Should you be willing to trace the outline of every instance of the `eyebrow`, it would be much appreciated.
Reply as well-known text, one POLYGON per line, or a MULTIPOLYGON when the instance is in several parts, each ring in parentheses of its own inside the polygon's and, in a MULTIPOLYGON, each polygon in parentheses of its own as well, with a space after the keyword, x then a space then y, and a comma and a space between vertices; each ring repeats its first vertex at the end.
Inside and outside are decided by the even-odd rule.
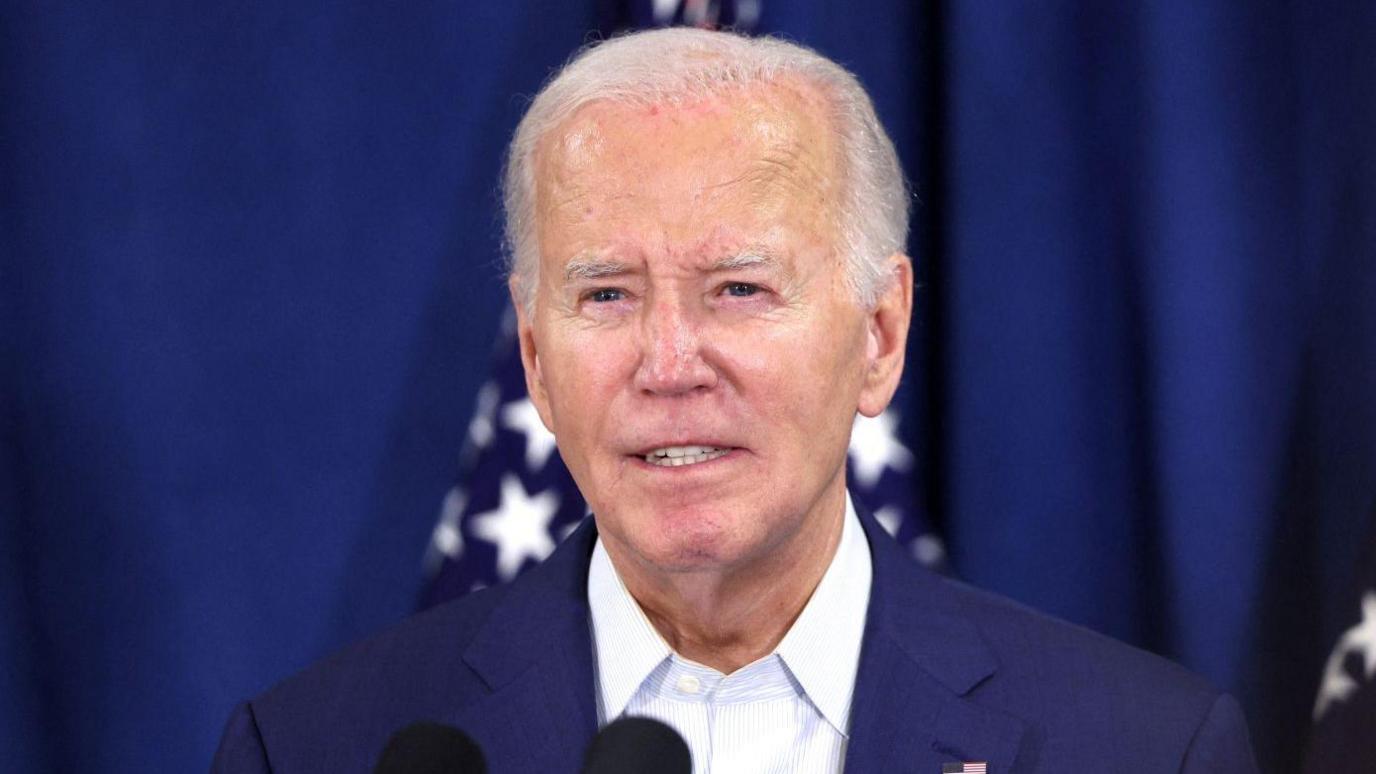
POLYGON ((723 258, 713 263, 710 270, 714 272, 738 270, 761 267, 769 269, 776 269, 781 267, 781 262, 770 250, 759 247, 750 247, 734 255, 723 258))
POLYGON ((575 258, 566 265, 564 274, 565 282, 577 280, 589 280, 618 275, 626 273, 629 269, 628 265, 621 261, 593 258, 575 258))
MULTIPOLYGON (((591 257, 583 258, 573 258, 565 267, 564 278, 566 282, 594 280, 611 276, 616 276, 631 272, 630 266, 622 261, 591 257)), ((778 269, 783 264, 770 250, 760 247, 752 247, 715 261, 709 268, 709 272, 719 272, 755 268, 778 269)))

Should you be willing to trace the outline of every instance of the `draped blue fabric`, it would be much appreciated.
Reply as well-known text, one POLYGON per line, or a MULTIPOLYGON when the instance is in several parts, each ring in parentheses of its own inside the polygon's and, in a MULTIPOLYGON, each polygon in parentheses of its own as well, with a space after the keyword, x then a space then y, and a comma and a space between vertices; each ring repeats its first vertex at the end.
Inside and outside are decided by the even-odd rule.
POLYGON ((1376 501, 1376 94, 1376 78, 1365 59, 1376 34, 1372 10, 1268 3, 1131 4, 1096 14, 1087 5, 949 4, 943 280, 944 396, 944 502, 954 566, 971 581, 1175 658, 1241 695, 1250 708, 1261 758, 1280 770, 1304 736, 1314 671, 1336 622, 1326 606, 1344 598, 1362 523, 1376 501))
MULTIPOLYGON (((249 3, 11 4, 0 11, 0 769, 19 772, 197 770, 206 765, 231 705, 335 648, 407 614, 422 583, 421 558, 453 473, 506 301, 499 258, 496 187, 503 146, 529 94, 589 34, 644 17, 644 7, 628 2, 249 3)), ((1180 660, 1244 699, 1264 762, 1277 771, 1296 762, 1322 660, 1343 616, 1357 545, 1376 498, 1376 12, 1370 4, 828 2, 762 0, 755 28, 790 35, 848 64, 871 89, 916 187, 917 322, 900 410, 923 469, 920 499, 946 539, 954 570, 972 582, 1180 660)))

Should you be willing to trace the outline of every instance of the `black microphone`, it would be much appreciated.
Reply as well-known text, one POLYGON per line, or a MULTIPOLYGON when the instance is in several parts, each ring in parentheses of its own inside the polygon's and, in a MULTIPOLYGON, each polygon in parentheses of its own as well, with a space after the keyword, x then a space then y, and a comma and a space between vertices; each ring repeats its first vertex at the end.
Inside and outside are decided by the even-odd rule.
POLYGON ((685 741, 674 729, 659 721, 643 717, 624 717, 613 722, 602 729, 592 741, 584 760, 583 774, 691 774, 692 767, 690 751, 685 741))
POLYGON ((485 759, 478 745, 468 734, 454 727, 432 722, 416 722, 399 730, 389 739, 372 774, 486 774, 487 770, 485 759))

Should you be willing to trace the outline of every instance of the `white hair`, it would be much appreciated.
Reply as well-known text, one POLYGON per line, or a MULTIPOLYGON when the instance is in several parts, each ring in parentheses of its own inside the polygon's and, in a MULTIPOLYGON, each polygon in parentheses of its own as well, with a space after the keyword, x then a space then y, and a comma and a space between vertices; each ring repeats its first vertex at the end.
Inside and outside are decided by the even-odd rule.
POLYGON ((895 150, 878 119, 871 100, 856 78, 840 65, 801 45, 770 37, 751 38, 739 34, 678 27, 626 34, 580 50, 536 95, 519 124, 508 151, 503 182, 506 260, 528 310, 534 302, 539 262, 535 223, 534 154, 542 138, 588 103, 607 101, 640 105, 684 102, 737 92, 742 88, 796 77, 816 89, 830 107, 830 125, 844 159, 842 199, 837 205, 840 244, 835 247, 846 258, 847 280, 859 303, 871 308, 890 279, 886 258, 905 249, 909 216, 909 195, 895 150))

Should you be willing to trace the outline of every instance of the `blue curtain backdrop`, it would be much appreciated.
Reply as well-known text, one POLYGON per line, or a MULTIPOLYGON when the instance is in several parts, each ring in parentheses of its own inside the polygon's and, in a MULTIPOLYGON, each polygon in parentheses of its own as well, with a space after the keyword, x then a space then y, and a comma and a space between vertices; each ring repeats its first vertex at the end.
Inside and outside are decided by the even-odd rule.
MULTIPOLYGON (((496 183, 502 147, 530 92, 588 35, 646 17, 649 2, 247 3, 7 4, 0 12, 0 769, 18 772, 203 770, 230 706, 331 650, 406 615, 422 583, 420 560, 453 472, 506 300, 498 263, 496 183)), ((1279 772, 1297 761, 1320 664, 1341 621, 1359 538, 1376 499, 1376 6, 1370 4, 762 1, 756 28, 797 38, 850 65, 871 88, 917 188, 918 322, 903 400, 905 431, 923 466, 921 500, 946 537, 955 571, 978 584, 1180 660, 1244 699, 1265 764, 1279 772)))

